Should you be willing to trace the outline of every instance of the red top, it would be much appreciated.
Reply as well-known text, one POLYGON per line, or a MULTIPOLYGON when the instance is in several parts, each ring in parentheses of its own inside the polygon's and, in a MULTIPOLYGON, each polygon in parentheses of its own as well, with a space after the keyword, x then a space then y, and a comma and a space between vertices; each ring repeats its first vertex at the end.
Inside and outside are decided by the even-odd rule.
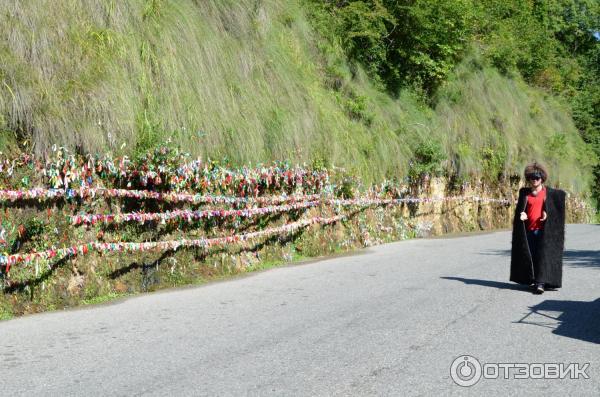
POLYGON ((526 226, 528 230, 535 230, 544 228, 544 222, 540 220, 542 216, 543 205, 546 198, 546 189, 544 186, 541 191, 535 196, 531 193, 527 194, 527 202, 526 213, 527 215, 526 226))

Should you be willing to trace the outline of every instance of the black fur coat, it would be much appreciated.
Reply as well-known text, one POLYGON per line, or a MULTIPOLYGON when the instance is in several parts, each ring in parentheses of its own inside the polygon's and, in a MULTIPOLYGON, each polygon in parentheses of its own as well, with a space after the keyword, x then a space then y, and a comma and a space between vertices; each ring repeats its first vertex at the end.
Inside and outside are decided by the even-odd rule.
MULTIPOLYGON (((544 208, 547 214, 540 248, 538 273, 536 278, 538 282, 544 282, 549 288, 560 288, 562 284, 562 265, 564 245, 565 225, 565 201, 566 193, 562 190, 546 187, 546 197, 544 208)), ((519 190, 519 196, 513 222, 510 280, 522 284, 530 284, 533 280, 533 262, 527 241, 525 222, 520 220, 520 213, 525 210, 526 198, 531 189, 524 187, 519 190)))

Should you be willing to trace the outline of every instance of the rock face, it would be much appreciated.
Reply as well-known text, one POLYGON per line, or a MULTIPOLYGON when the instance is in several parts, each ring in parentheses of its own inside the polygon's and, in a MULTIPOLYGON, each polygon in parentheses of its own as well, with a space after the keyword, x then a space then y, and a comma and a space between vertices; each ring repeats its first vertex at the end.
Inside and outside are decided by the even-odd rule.
MULTIPOLYGON (((16 267, 10 279, 4 280, 8 287, 0 292, 0 318, 55 308, 78 305, 83 302, 177 286, 198 283, 305 258, 329 255, 398 240, 464 232, 510 228, 516 199, 520 185, 518 181, 493 188, 481 182, 459 184, 446 178, 423 179, 418 185, 400 187, 393 193, 393 197, 416 197, 426 201, 419 203, 403 203, 402 205, 341 209, 326 203, 306 210, 248 221, 233 231, 217 224, 207 228, 211 236, 222 236, 280 226, 303 219, 319 217, 329 218, 343 212, 348 219, 326 226, 315 225, 297 232, 211 249, 180 249, 175 251, 103 254, 93 253, 87 256, 68 258, 41 269, 45 274, 33 274, 29 267, 16 267)), ((580 199, 570 196, 567 205, 567 222, 590 222, 591 210, 580 199)), ((169 235, 160 235, 159 239, 173 239, 189 236, 190 231, 177 228, 169 235)), ((93 240, 98 237, 91 230, 80 238, 93 240)))
MULTIPOLYGON (((517 180, 513 184, 509 181, 501 186, 493 188, 480 181, 475 183, 466 182, 456 187, 447 177, 426 179, 419 187, 413 188, 411 196, 422 198, 446 198, 447 200, 421 203, 413 206, 407 206, 403 212, 404 216, 414 218, 418 229, 423 232, 429 229, 429 233, 422 233, 418 236, 438 235, 452 233, 507 228, 511 227, 518 191, 524 185, 517 180), (486 201, 486 199, 509 199, 511 204, 486 201)), ((592 210, 587 203, 576 197, 567 194, 567 223, 589 223, 592 219, 592 210)))

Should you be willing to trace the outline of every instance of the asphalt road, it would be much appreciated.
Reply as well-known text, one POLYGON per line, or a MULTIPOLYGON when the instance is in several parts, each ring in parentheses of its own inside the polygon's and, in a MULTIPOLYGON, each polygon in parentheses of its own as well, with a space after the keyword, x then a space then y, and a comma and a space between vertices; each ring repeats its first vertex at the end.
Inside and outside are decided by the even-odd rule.
POLYGON ((510 233, 506 231, 453 238, 416 239, 366 249, 355 255, 274 269, 245 277, 192 288, 150 294, 92 308, 42 314, 0 322, 0 394, 4 396, 23 395, 209 395, 484 395, 600 395, 600 225, 567 225, 563 289, 536 296, 508 281, 510 233), (514 372, 509 372, 509 379, 482 378, 473 387, 456 386, 449 374, 453 360, 464 355, 474 356, 489 371, 493 363, 538 363, 527 368, 532 371, 544 364, 590 363, 585 372, 590 379, 514 379, 514 372))

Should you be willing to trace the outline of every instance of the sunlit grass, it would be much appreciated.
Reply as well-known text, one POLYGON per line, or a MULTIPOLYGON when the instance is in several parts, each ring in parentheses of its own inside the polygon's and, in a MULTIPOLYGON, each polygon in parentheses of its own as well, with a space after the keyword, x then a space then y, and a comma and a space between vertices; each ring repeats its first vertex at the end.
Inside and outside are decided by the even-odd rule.
POLYGON ((0 44, 0 147, 12 148, 15 141, 26 141, 40 153, 55 143, 92 151, 132 152, 144 150, 171 137, 193 154, 232 161, 236 165, 282 159, 340 166, 370 182, 407 175, 413 151, 424 142, 438 141, 447 150, 446 167, 467 177, 498 171, 520 173, 524 163, 534 158, 548 163, 563 186, 583 191, 587 182, 586 153, 566 109, 554 100, 516 80, 500 76, 475 57, 464 62, 439 93, 434 110, 408 89, 395 98, 381 91, 361 70, 347 64, 342 52, 315 36, 302 7, 296 1, 206 0, 201 2, 149 0, 61 1, 44 0, 35 3, 3 2, 0 6, 0 31, 5 39, 0 44))

